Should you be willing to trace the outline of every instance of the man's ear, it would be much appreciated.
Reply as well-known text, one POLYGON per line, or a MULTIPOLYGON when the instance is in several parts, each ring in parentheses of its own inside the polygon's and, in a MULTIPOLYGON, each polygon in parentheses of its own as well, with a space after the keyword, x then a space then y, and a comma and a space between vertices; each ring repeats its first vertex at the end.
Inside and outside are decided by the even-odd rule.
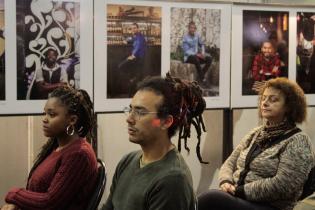
POLYGON ((162 120, 161 127, 163 129, 167 129, 172 126, 174 119, 172 115, 168 115, 167 117, 162 120))

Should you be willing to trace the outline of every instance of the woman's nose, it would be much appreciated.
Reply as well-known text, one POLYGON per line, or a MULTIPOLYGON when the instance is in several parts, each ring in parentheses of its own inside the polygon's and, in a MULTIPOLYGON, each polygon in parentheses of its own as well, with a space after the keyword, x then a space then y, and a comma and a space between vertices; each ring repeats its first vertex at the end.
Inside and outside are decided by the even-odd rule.
POLYGON ((262 105, 264 106, 268 106, 269 105, 269 101, 270 100, 266 99, 262 101, 262 105))
POLYGON ((44 123, 47 123, 48 122, 47 115, 44 115, 42 119, 43 124, 44 123))

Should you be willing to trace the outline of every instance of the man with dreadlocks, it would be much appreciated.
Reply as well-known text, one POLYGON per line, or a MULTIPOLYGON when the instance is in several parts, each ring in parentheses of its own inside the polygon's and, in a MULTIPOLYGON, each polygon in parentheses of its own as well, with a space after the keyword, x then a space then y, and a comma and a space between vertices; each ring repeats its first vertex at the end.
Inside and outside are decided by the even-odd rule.
MULTIPOLYGON (((192 186, 192 179, 190 171, 183 158, 172 143, 171 138, 179 127, 179 139, 185 139, 185 148, 187 139, 190 135, 190 127, 192 123, 197 129, 199 140, 201 135, 202 116, 205 106, 205 102, 202 96, 202 92, 199 86, 194 82, 186 82, 176 78, 172 78, 168 74, 166 78, 154 77, 146 79, 138 85, 137 92, 133 97, 130 106, 124 110, 127 115, 129 141, 140 145, 142 150, 129 153, 119 162, 114 175, 109 197, 102 210, 147 210, 151 209, 178 210, 192 210, 196 209, 195 202, 195 197, 192 186)), ((198 157, 201 159, 198 148, 198 157)))
POLYGON ((85 210, 96 182, 97 174, 97 163, 95 154, 91 146, 86 140, 92 140, 93 129, 96 121, 93 109, 93 105, 87 92, 83 90, 77 90, 66 86, 55 89, 49 96, 44 109, 44 116, 42 121, 44 135, 50 138, 43 147, 36 160, 30 172, 26 188, 14 188, 7 193, 5 200, 7 203, 0 209, 7 210, 21 209, 46 210, 85 210))

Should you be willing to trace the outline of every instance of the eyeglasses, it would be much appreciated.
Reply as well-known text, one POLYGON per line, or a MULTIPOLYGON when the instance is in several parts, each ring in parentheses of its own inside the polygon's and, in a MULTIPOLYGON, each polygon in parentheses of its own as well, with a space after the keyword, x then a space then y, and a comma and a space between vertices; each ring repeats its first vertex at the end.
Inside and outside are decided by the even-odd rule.
POLYGON ((129 107, 125 107, 123 110, 123 111, 128 118, 130 114, 134 117, 135 120, 140 120, 141 117, 146 115, 149 114, 155 114, 159 112, 146 111, 146 110, 137 109, 133 109, 129 107))

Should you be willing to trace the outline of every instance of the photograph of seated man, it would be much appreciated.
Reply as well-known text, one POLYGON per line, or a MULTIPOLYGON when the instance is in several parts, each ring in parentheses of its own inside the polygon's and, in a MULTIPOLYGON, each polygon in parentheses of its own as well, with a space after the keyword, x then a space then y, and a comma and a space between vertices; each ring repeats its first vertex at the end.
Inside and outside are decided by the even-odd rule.
POLYGON ((221 9, 189 8, 181 8, 173 7, 171 10, 170 54, 170 71, 171 75, 183 79, 190 81, 197 81, 203 90, 203 96, 208 97, 216 97, 220 95, 220 72, 221 34, 221 9))
MULTIPOLYGON (((73 88, 80 89, 80 2, 56 2, 50 0, 46 1, 26 0, 16 2, 16 10, 17 34, 16 38, 17 50, 17 66, 16 68, 17 74, 16 78, 17 82, 17 100, 38 100, 47 99, 48 94, 58 87, 69 83, 73 88)), ((90 72, 90 69, 85 70, 90 72)))
POLYGON ((107 75, 106 79, 107 83, 106 98, 131 98, 133 95, 136 88, 136 84, 146 78, 144 77, 161 75, 161 7, 130 5, 116 4, 109 4, 107 7, 107 75))
POLYGON ((184 35, 182 43, 182 47, 184 52, 184 62, 189 63, 191 63, 195 65, 197 70, 197 81, 200 83, 205 83, 207 82, 205 76, 205 75, 209 69, 212 60, 210 56, 205 54, 205 46, 200 36, 196 31, 197 28, 195 22, 191 21, 188 25, 188 33, 184 35), (201 64, 205 64, 203 68, 202 69, 201 64))
POLYGON ((143 67, 144 62, 144 58, 146 51, 146 39, 144 35, 140 32, 138 24, 134 22, 131 26, 132 36, 123 41, 124 44, 128 45, 132 45, 132 49, 128 57, 118 64, 118 69, 122 69, 128 67, 128 69, 124 72, 127 76, 128 74, 129 82, 134 84, 137 80, 137 82, 141 80, 142 74, 141 70, 143 67))
POLYGON ((50 48, 46 51, 45 56, 46 56, 43 63, 40 69, 36 70, 35 83, 34 91, 37 92, 34 94, 37 94, 37 98, 45 99, 47 98, 49 93, 53 91, 55 89, 59 87, 68 85, 68 77, 66 69, 61 65, 60 66, 57 62, 58 52, 55 50, 50 48))
POLYGON ((257 95, 260 90, 266 81, 272 78, 281 77, 288 77, 288 36, 289 30, 288 19, 289 15, 288 12, 276 11, 243 10, 243 38, 242 61, 242 95, 257 95))
POLYGON ((254 58, 254 60, 251 68, 252 74, 252 76, 254 80, 255 81, 253 86, 252 89, 258 92, 260 90, 261 86, 265 81, 279 76, 281 72, 280 68, 281 62, 278 53, 276 53, 274 47, 271 42, 272 41, 264 41, 261 47, 261 51, 254 58))

